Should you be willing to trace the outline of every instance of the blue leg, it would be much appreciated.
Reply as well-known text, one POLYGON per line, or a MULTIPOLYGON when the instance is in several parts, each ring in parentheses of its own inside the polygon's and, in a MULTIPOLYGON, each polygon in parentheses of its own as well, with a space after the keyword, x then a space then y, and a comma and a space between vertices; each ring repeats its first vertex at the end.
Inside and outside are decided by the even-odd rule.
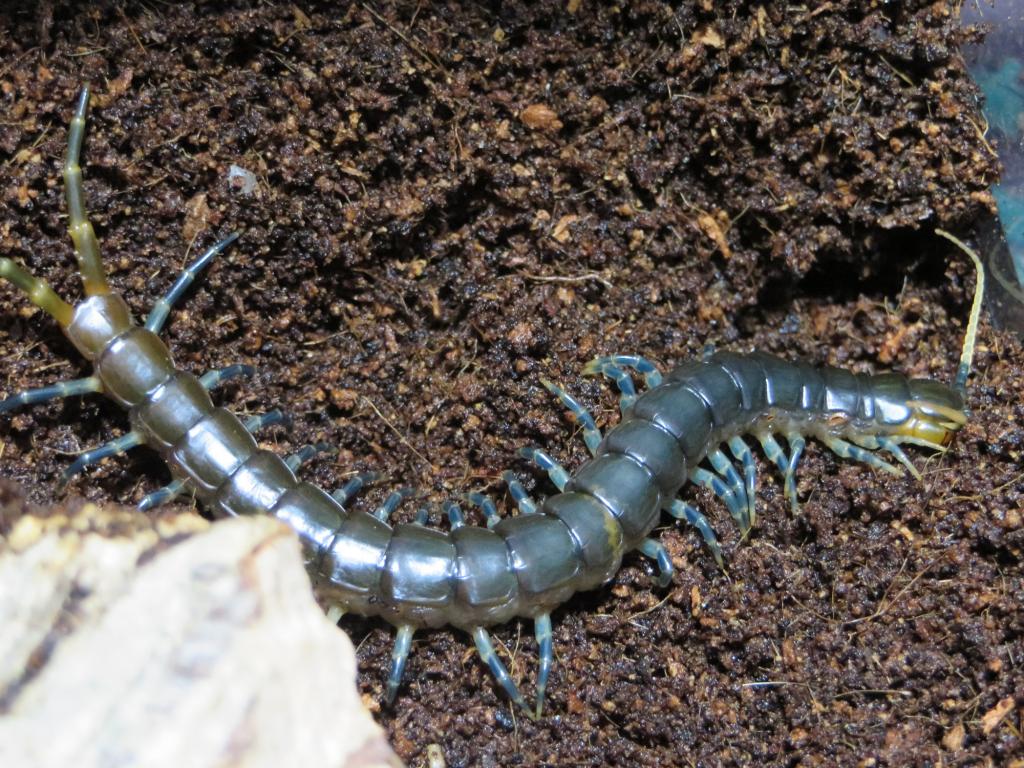
POLYGON ((799 510, 799 505, 796 488, 795 473, 805 446, 805 440, 801 434, 794 432, 787 432, 786 437, 791 452, 788 465, 785 471, 784 482, 785 495, 790 501, 793 514, 797 514, 799 510))
POLYGON ((740 509, 740 517, 736 521, 744 535, 749 531, 751 524, 748 511, 749 504, 743 482, 732 463, 719 448, 709 452, 707 457, 716 471, 725 478, 738 502, 740 509))
POLYGON ((677 499, 673 501, 667 511, 676 519, 684 520, 697 529, 701 534, 705 542, 712 553, 719 567, 724 570, 724 565, 722 553, 716 537, 706 518, 700 511, 688 504, 677 499))
POLYGON ((412 496, 415 492, 413 488, 409 487, 404 487, 390 493, 389 495, 377 510, 373 513, 377 518, 383 522, 387 522, 391 514, 396 510, 403 500, 412 496))
POLYGON ((183 480, 175 480, 170 483, 149 494, 142 499, 137 506, 138 511, 147 511, 172 500, 187 488, 187 482, 183 480))
POLYGON ((598 357, 588 363, 583 370, 584 375, 591 375, 603 372, 601 368, 607 364, 631 368, 644 376, 646 387, 651 388, 659 386, 662 382, 662 375, 654 364, 642 357, 630 355, 614 355, 616 356, 598 357))
POLYGON ((285 459, 285 463, 293 472, 297 471, 300 466, 318 453, 332 451, 333 447, 326 443, 318 443, 314 445, 308 444, 303 446, 296 452, 292 454, 285 459))
POLYGON ((408 656, 411 648, 411 644, 415 629, 412 625, 401 625, 398 630, 391 656, 391 666, 386 686, 385 699, 386 703, 390 705, 393 701, 401 681, 408 656))
POLYGON ((591 414, 574 398, 559 386, 545 379, 541 379, 542 385, 559 399, 571 412, 576 420, 583 428, 584 442, 592 455, 596 455, 597 449, 601 442, 602 437, 591 414))
POLYGON ((332 498, 336 501, 343 507, 367 484, 375 481, 379 479, 380 475, 374 472, 365 472, 357 474, 348 481, 342 488, 335 491, 331 494, 332 498))
MULTIPOLYGON (((536 504, 530 497, 528 493, 520 482, 511 471, 506 470, 502 474, 502 478, 506 484, 513 499, 516 503, 521 514, 533 514, 537 512, 537 508, 536 504)), ((491 521, 491 517, 488 515, 488 527, 493 527, 491 521)), ((497 520, 493 522, 496 524, 497 520)))
MULTIPOLYGON (((488 497, 478 492, 470 492, 466 497, 469 502, 481 509, 486 519, 486 526, 491 529, 500 522, 501 518, 493 501, 488 497)), ((525 496, 525 491, 511 473, 506 471, 503 476, 511 491, 511 484, 514 483, 525 496)), ((515 499, 515 492, 513 491, 513 496, 515 499)), ((536 511, 534 506, 533 511, 536 511)), ((522 512, 522 505, 520 509, 522 512)))
POLYGON ((77 474, 86 467, 111 456, 117 455, 142 444, 143 440, 141 433, 131 431, 95 449, 83 453, 64 471, 60 485, 61 490, 77 474))
POLYGON ((714 354, 716 350, 715 344, 712 342, 707 342, 704 347, 701 356, 702 362, 707 362, 714 354))
POLYGON ((637 394, 634 383, 631 377, 625 370, 614 363, 611 358, 596 358, 584 368, 584 373, 598 373, 614 381, 620 393, 619 405, 621 415, 625 416, 633 406, 637 398, 637 394))
POLYGON ((696 467, 689 472, 691 481, 710 490, 726 504, 733 519, 742 527, 742 521, 746 514, 745 506, 736 498, 733 492, 719 476, 700 467, 696 467))
POLYGON ((429 511, 425 508, 420 508, 417 513, 414 524, 422 526, 426 526, 429 521, 429 511))
POLYGON ((488 666, 494 676, 504 689, 510 699, 524 711, 530 719, 535 719, 535 712, 531 710, 495 651, 489 635, 483 627, 476 627, 472 632, 475 643, 480 657, 488 666))
POLYGON ((264 414, 248 417, 243 423, 249 433, 253 433, 263 428, 288 421, 287 417, 282 411, 275 409, 264 414))
POLYGON ((238 238, 240 233, 235 232, 214 245, 183 271, 166 295, 157 301, 146 320, 145 328, 159 335, 172 307, 180 298, 196 278, 197 274, 209 264, 213 259, 217 255, 238 238))
POLYGON ((863 447, 872 450, 885 450, 906 467, 915 479, 921 482, 922 476, 911 460, 894 439, 887 437, 878 437, 866 435, 855 439, 856 442, 863 447))
POLYGON ((900 476, 904 474, 902 470, 894 465, 881 459, 873 453, 834 436, 825 436, 822 441, 834 452, 841 457, 852 459, 863 462, 874 468, 900 476))
POLYGON ((201 376, 199 380, 201 385, 206 389, 210 390, 227 380, 241 376, 250 377, 255 374, 255 368, 251 366, 243 364, 235 364, 221 369, 210 371, 201 376))
POLYGON ((757 474, 756 465, 750 448, 740 436, 733 436, 727 443, 731 452, 736 459, 742 463, 747 501, 747 511, 750 528, 754 526, 756 521, 756 486, 757 474))
POLYGON ((448 501, 441 505, 448 518, 451 530, 457 530, 465 525, 464 517, 459 506, 453 502, 448 501))
POLYGON ((518 453, 525 458, 531 461, 538 467, 546 472, 559 491, 563 491, 571 478, 565 469, 551 458, 547 453, 537 448, 520 448, 518 453))
POLYGON ((765 455, 779 470, 784 475, 788 471, 788 460, 781 446, 771 433, 761 433, 756 435, 765 453, 765 455))
POLYGON ((534 619, 535 629, 535 635, 539 651, 539 666, 537 682, 537 695, 535 709, 535 717, 539 719, 542 714, 547 683, 553 659, 552 630, 550 614, 541 614, 534 619))
POLYGON ((22 406, 34 404, 56 399, 61 399, 91 393, 97 393, 102 391, 102 385, 98 377, 93 376, 64 382, 40 388, 23 391, 0 401, 0 414, 22 406))
POLYGON ((659 542, 652 538, 647 538, 640 542, 637 548, 641 553, 650 558, 655 560, 659 573, 657 581, 658 586, 664 588, 670 583, 673 575, 674 569, 673 565, 669 556, 663 545, 659 542))

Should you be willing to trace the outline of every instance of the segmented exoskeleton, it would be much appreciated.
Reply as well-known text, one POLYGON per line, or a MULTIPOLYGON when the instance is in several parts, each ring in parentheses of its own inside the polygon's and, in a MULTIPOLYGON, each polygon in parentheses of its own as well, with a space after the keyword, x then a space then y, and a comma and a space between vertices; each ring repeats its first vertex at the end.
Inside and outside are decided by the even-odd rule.
POLYGON ((969 363, 963 361, 957 387, 890 374, 865 377, 834 368, 816 369, 763 354, 718 353, 680 366, 663 376, 644 358, 625 356, 598 358, 585 369, 615 379, 621 392, 622 421, 602 436, 591 416, 576 400, 551 382, 543 382, 576 416, 593 457, 571 475, 539 448, 520 451, 548 473, 559 492, 537 505, 511 473, 503 475, 521 514, 501 519, 492 500, 475 492, 468 497, 486 516, 487 527, 466 526, 456 503, 444 505, 452 530, 445 532, 418 524, 389 526, 387 518, 406 494, 398 490, 374 513, 346 510, 345 503, 369 477, 358 476, 332 495, 297 479, 293 471, 320 446, 308 446, 286 460, 259 448, 249 432, 280 417, 276 412, 244 422, 212 402, 207 390, 227 377, 252 372, 247 366, 234 366, 199 377, 175 367, 159 333, 171 308, 203 268, 238 236, 223 239, 187 268, 141 326, 134 323, 123 299, 108 287, 95 236, 86 215, 79 158, 89 97, 83 90, 71 124, 64 172, 70 229, 87 298, 72 307, 10 259, 0 259, 0 276, 10 280, 59 323, 70 341, 95 367, 93 376, 15 395, 0 403, 0 412, 25 404, 93 392, 105 394, 128 410, 132 431, 100 448, 83 454, 67 469, 66 478, 104 457, 144 444, 156 450, 167 463, 176 481, 142 500, 146 509, 189 488, 213 516, 267 514, 288 523, 298 534, 318 597, 341 612, 380 616, 399 628, 385 697, 390 701, 397 691, 415 628, 452 625, 471 633, 481 656, 513 701, 532 717, 540 715, 552 659, 550 611, 577 591, 595 588, 614 577, 625 553, 636 550, 656 560, 662 586, 672 578, 672 564, 662 545, 648 536, 664 511, 697 527, 719 563, 723 560, 715 535, 702 513, 675 497, 687 481, 706 487, 723 500, 744 533, 755 523, 756 464, 743 435, 753 435, 785 477, 785 494, 797 509, 794 475, 806 437, 817 437, 836 453, 886 471, 903 472, 874 451, 885 451, 917 475, 900 444, 911 443, 942 452, 966 420, 961 394, 969 363), (486 628, 518 617, 533 618, 540 652, 536 705, 530 709, 494 650, 486 628), (644 376, 648 389, 638 396, 626 367, 644 376), (722 449, 723 444, 740 465, 742 474, 722 449), (775 436, 787 439, 788 455, 775 436))

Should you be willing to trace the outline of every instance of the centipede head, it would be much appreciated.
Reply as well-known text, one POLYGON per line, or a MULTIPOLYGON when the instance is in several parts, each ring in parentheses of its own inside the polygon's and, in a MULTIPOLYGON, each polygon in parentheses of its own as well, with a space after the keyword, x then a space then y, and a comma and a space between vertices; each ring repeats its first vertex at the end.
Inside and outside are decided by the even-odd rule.
POLYGON ((966 424, 967 417, 962 396, 955 390, 934 380, 914 379, 909 382, 911 397, 905 404, 910 411, 910 416, 896 428, 894 433, 901 441, 920 445, 939 451, 944 451, 958 431, 966 424))

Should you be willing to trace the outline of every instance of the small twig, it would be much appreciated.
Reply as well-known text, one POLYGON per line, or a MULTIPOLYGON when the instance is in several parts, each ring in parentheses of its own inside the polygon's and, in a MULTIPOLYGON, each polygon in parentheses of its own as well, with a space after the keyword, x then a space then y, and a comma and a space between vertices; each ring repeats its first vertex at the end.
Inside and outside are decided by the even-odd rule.
POLYGON ((408 440, 381 412, 371 400, 364 396, 361 396, 362 401, 368 405, 376 414, 395 434, 404 445, 426 465, 433 468, 432 463, 425 458, 408 440))
POLYGON ((576 276, 549 276, 535 275, 523 273, 522 276, 527 279, 536 282, 553 282, 576 283, 594 280, 600 283, 606 288, 611 289, 614 287, 612 283, 595 271, 576 276))
POLYGON ((438 70, 447 77, 449 73, 445 67, 420 46, 382 16, 367 3, 362 3, 362 7, 378 21, 384 25, 407 45, 416 54, 430 65, 438 70))

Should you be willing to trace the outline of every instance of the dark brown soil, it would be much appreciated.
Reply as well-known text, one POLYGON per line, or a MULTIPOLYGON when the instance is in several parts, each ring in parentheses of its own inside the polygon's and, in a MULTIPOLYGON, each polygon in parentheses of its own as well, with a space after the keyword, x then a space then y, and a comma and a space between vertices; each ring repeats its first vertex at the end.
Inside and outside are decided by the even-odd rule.
MULTIPOLYGON (((174 313, 167 335, 179 364, 199 372, 243 361, 259 368, 256 380, 225 385, 222 400, 241 412, 286 409, 295 422, 264 437, 283 452, 318 439, 340 448, 303 471, 330 489, 355 469, 382 469, 391 479, 364 496, 373 505, 399 483, 416 485, 427 501, 489 488, 508 506, 497 474, 512 466, 542 495, 551 488, 514 453, 521 444, 540 444, 572 468, 586 451, 538 378, 559 380, 609 425, 617 420, 616 397, 604 383, 578 377, 594 354, 638 351, 667 366, 697 354, 705 344, 948 380, 954 370, 973 282, 970 264, 932 233, 936 226, 960 232, 988 210, 995 167, 957 50, 962 35, 944 3, 833 3, 750 8, 740 3, 594 5, 569 0, 542 5, 322 4, 15 4, 0 12, 0 253, 27 264, 69 298, 80 294, 65 228, 59 173, 71 106, 82 82, 95 89, 84 159, 88 200, 114 284, 142 316, 194 251, 237 228, 245 232, 174 313), (228 172, 233 164, 255 175, 254 190, 228 172)), ((1024 421, 1021 343, 985 327, 970 394, 971 422, 941 460, 913 451, 926 480, 892 479, 811 446, 800 475, 802 513, 791 516, 776 477, 760 459, 759 526, 742 544, 718 502, 691 488, 684 495, 711 513, 727 551, 729 573, 721 573, 692 530, 672 525, 659 533, 678 569, 670 590, 653 589, 648 564, 631 555, 612 585, 569 601, 555 616, 556 665, 542 722, 517 719, 462 635, 442 630, 419 637, 396 706, 379 714, 402 758, 422 766, 429 743, 441 744, 449 765, 1020 765, 1024 679, 1022 546, 1024 421)), ((33 502, 55 499, 68 455, 122 433, 127 421, 115 405, 88 397, 0 418, 0 472, 29 486, 33 502)), ((5 285, 0 288, 0 389, 8 393, 88 372, 54 324, 5 285)), ((154 455, 140 450, 87 472, 71 489, 92 499, 135 501, 167 477, 154 455)), ((359 644, 366 700, 377 709, 391 634, 376 622, 343 621, 359 644)), ((526 622, 494 632, 524 689, 532 694, 537 652, 526 622)))

